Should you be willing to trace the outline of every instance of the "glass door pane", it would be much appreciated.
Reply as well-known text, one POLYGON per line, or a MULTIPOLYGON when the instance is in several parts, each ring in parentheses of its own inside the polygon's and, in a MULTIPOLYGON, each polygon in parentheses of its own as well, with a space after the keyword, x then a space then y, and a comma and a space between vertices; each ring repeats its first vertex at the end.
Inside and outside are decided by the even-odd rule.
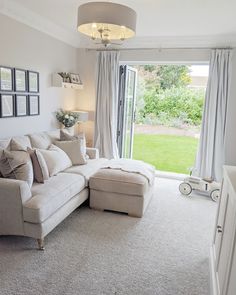
POLYGON ((137 74, 136 70, 128 66, 121 66, 120 79, 120 99, 118 117, 118 144, 120 156, 124 158, 132 158, 133 140, 134 121, 135 115, 136 90, 136 78, 137 74))

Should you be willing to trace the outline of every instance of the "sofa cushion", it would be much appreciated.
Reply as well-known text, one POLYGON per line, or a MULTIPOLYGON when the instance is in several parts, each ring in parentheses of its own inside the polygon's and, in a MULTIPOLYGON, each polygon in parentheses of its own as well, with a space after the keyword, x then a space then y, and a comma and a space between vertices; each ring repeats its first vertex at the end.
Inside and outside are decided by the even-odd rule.
POLYGON ((30 140, 28 136, 18 136, 14 137, 5 139, 1 139, 0 142, 0 149, 5 149, 17 151, 15 150, 25 150, 28 148, 26 147, 31 147, 31 145, 30 140), (10 143, 11 141, 11 145, 10 143))
POLYGON ((45 132, 40 133, 30 134, 29 136, 31 143, 31 144, 33 148, 44 149, 48 149, 52 142, 52 140, 49 135, 45 132))
POLYGON ((25 203, 24 202, 23 211, 24 220, 28 222, 36 223, 40 223, 44 221, 77 194, 85 188, 85 182, 83 177, 79 175, 64 173, 60 173, 56 176, 53 176, 47 181, 43 184, 34 183, 31 190, 32 194, 32 198, 25 203))
POLYGON ((100 169, 108 160, 104 158, 100 158, 98 159, 94 159, 88 160, 86 165, 73 166, 63 171, 65 173, 71 173, 80 175, 84 177, 86 182, 86 186, 88 186, 88 182, 90 177, 100 169))
POLYGON ((68 141, 55 141, 55 145, 64 151, 69 157, 73 165, 83 165, 87 163, 86 154, 86 149, 84 153, 83 144, 83 143, 79 138, 78 140, 68 141))
POLYGON ((33 180, 33 169, 31 161, 29 156, 27 152, 21 151, 13 151, 3 150, 2 154, 0 158, 0 172, 3 177, 11 179, 22 180, 27 182, 30 188, 32 186, 33 180))
POLYGON ((34 180, 39 183, 44 183, 44 181, 49 179, 49 173, 48 168, 46 162, 43 157, 39 150, 35 149, 27 148, 27 151, 31 158, 32 163, 33 167, 34 175, 34 180))
POLYGON ((48 169, 50 177, 72 166, 72 163, 70 159, 66 153, 63 150, 52 144, 49 148, 48 150, 39 149, 39 150, 47 164, 48 169))

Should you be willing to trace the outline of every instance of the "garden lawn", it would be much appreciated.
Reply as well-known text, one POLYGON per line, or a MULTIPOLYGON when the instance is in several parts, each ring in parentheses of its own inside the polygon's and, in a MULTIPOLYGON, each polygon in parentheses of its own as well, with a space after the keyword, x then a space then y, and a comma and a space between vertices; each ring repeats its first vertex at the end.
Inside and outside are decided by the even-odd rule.
POLYGON ((155 166, 157 170, 167 171, 179 173, 189 174, 189 170, 194 164, 198 142, 198 139, 192 137, 184 136, 164 135, 136 134, 134 136, 133 155, 133 159, 142 160, 155 166))

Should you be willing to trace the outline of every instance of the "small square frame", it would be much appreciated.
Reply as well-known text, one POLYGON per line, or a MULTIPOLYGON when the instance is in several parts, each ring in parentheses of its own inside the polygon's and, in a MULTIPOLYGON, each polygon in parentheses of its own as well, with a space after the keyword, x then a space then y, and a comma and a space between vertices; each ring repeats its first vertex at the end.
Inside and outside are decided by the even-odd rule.
POLYGON ((71 73, 69 73, 70 81, 72 83, 76 84, 80 84, 81 86, 82 82, 80 78, 79 74, 71 73))

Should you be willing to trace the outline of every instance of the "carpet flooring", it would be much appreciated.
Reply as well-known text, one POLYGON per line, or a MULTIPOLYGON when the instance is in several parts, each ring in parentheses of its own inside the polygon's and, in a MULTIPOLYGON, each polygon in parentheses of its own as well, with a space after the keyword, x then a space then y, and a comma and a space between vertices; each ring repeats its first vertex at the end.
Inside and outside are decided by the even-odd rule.
POLYGON ((209 250, 212 238, 216 208, 216 204, 208 198, 201 196, 184 197, 179 194, 178 189, 179 181, 166 179, 157 179, 155 194, 146 212, 145 216, 141 219, 129 217, 123 214, 94 211, 84 206, 75 211, 46 238, 46 248, 44 252, 35 250, 36 244, 33 239, 22 237, 0 237, 0 294, 9 295, 73 295, 169 295, 209 295, 209 268, 208 264, 209 250))

